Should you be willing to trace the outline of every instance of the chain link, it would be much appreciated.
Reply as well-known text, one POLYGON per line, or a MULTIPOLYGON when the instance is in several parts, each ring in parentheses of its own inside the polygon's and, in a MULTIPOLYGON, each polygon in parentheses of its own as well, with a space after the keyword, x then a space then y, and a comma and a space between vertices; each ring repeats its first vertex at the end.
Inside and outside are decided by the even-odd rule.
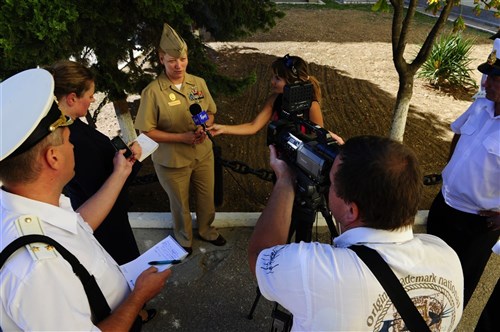
MULTIPOLYGON (((274 176, 274 172, 270 170, 259 168, 261 169, 253 169, 247 164, 240 161, 228 161, 221 158, 221 162, 223 166, 228 168, 237 173, 244 174, 251 174, 256 176, 262 180, 270 182, 273 182, 274 176)), ((132 183, 132 185, 140 185, 153 183, 158 181, 156 174, 149 174, 142 176, 137 176, 132 183)), ((431 174, 424 176, 424 185, 433 185, 442 182, 440 174, 431 174)))
POLYGON ((92 120, 93 120, 95 124, 97 122, 97 118, 100 113, 102 109, 109 101, 109 99, 107 95, 106 95, 100 103, 94 112, 92 116, 92 120))
POLYGON ((238 173, 243 174, 252 174, 265 181, 272 182, 273 180, 274 172, 269 170, 263 169, 253 169, 247 164, 240 161, 229 161, 222 159, 222 165, 238 173))
MULTIPOLYGON (((235 172, 242 174, 251 174, 256 176, 264 181, 273 182, 274 172, 270 170, 259 168, 261 169, 253 169, 247 164, 240 161, 228 161, 221 158, 221 162, 223 166, 228 168, 235 172)), ((141 185, 153 183, 158 181, 156 174, 148 174, 141 176, 137 176, 133 181, 131 185, 141 185)))

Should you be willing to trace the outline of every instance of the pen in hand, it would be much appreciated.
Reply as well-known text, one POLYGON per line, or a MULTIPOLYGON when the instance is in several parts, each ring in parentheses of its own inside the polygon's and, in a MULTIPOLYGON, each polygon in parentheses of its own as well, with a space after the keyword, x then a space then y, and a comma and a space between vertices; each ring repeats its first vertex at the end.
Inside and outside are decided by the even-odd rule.
POLYGON ((181 263, 181 260, 161 260, 159 261, 151 261, 147 263, 150 265, 162 265, 173 264, 177 264, 181 263))

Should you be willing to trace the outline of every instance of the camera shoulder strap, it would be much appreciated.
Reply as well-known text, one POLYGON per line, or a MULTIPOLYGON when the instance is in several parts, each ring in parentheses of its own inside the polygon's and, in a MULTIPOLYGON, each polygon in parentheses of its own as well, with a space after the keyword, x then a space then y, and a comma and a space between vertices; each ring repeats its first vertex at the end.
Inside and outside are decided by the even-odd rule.
POLYGON ((87 296, 92 313, 96 322, 99 322, 107 317, 112 312, 106 300, 95 279, 78 260, 74 255, 53 239, 44 235, 36 234, 29 235, 25 235, 18 238, 5 247, 3 251, 0 254, 0 270, 8 258, 16 251, 20 248, 26 245, 34 242, 45 243, 55 248, 59 254, 71 264, 73 271, 79 278, 83 286, 87 296))
POLYGON ((353 250, 358 256, 368 267, 373 273, 389 296, 405 323, 408 330, 411 331, 431 331, 409 296, 396 276, 389 266, 382 258, 378 252, 372 249, 362 245, 353 245, 348 248, 353 250))

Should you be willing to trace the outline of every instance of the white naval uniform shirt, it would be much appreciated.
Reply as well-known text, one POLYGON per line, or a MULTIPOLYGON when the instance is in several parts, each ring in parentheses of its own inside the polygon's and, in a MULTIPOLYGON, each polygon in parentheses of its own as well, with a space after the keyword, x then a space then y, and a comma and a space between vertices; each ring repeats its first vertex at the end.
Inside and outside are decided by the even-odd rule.
POLYGON ((443 241, 435 236, 424 234, 414 235, 410 227, 396 231, 377 230, 369 228, 358 228, 352 229, 335 238, 335 247, 328 244, 302 242, 272 247, 261 252, 257 260, 256 273, 259 288, 263 296, 269 300, 278 302, 294 315, 292 331, 380 331, 392 326, 395 330, 402 330, 404 324, 382 287, 368 268, 348 246, 355 244, 364 244, 376 250, 391 267, 428 323, 440 324, 440 331, 453 331, 462 317, 463 287, 462 269, 456 253, 443 241))
MULTIPOLYGON (((71 266, 62 256, 34 261, 26 249, 22 248, 13 254, 0 271, 0 295, 2 306, 0 310, 0 324, 3 331, 35 330, 56 331, 91 331, 99 330, 91 321, 91 313, 86 294, 80 281, 73 272, 71 266)), ((92 235, 92 229, 71 207, 69 199, 61 195, 59 207, 32 200, 0 190, 1 250, 18 236, 14 221, 21 215, 36 215, 40 220, 45 234, 57 241, 73 254, 95 278, 113 311, 128 295, 130 291, 128 285, 117 264, 92 235)))
POLYGON ((476 100, 460 117, 451 124, 452 131, 461 135, 452 157, 443 171, 443 180, 442 193, 446 203, 455 209, 468 213, 477 214, 479 210, 495 210, 500 211, 500 116, 494 116, 494 103, 488 99, 482 98, 476 100))

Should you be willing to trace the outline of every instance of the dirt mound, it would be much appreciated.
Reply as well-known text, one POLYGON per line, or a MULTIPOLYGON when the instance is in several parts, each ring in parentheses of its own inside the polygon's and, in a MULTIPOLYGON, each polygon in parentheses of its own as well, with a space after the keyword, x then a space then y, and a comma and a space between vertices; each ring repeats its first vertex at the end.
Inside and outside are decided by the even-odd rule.
MULTIPOLYGON (((269 92, 270 66, 275 57, 288 53, 301 56, 310 63, 310 71, 322 84, 323 101, 322 106, 326 127, 346 138, 361 134, 388 135, 398 84, 397 74, 392 63, 390 40, 391 19, 389 15, 358 11, 346 11, 315 9, 292 9, 287 11, 287 16, 270 32, 256 34, 235 44, 213 44, 215 51, 214 59, 222 73, 235 77, 245 76, 254 71, 257 76, 257 83, 240 96, 217 96, 218 112, 216 118, 217 123, 234 124, 251 121, 259 111, 269 92)), ((470 100, 459 100, 448 94, 429 89, 425 82, 417 80, 415 86, 404 138, 404 142, 415 150, 421 163, 424 174, 440 173, 445 164, 448 153, 450 136, 449 123, 470 105, 470 100)), ((224 200, 216 211, 234 212, 262 211, 273 185, 252 174, 239 174, 226 167, 223 173, 223 190, 224 200)), ((268 149, 266 145, 266 129, 253 136, 219 136, 215 138, 217 145, 221 147, 223 160, 240 161, 255 170, 268 168, 268 149)), ((157 181, 146 184, 132 186, 130 190, 133 202, 132 211, 169 211, 168 198, 157 181)), ((487 34, 478 34, 472 67, 483 61, 492 48, 487 34)), ((425 23, 412 28, 413 38, 408 48, 408 55, 422 41, 428 28, 425 23)), ((419 209, 428 209, 440 186, 426 186, 419 209)), ((155 174, 149 157, 138 176, 146 176, 155 174)))

